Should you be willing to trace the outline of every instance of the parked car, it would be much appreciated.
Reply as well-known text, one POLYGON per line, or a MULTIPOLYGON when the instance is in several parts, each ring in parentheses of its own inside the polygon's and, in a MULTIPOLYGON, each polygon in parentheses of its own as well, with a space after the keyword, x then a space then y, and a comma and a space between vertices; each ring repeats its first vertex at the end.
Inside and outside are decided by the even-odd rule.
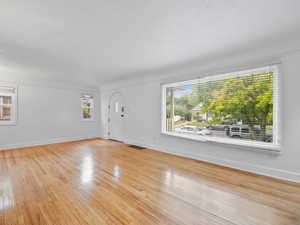
POLYGON ((209 129, 205 128, 198 128, 200 129, 200 133, 199 131, 200 135, 211 135, 212 133, 209 129))
POLYGON ((223 131, 225 130, 226 125, 209 125, 207 128, 210 130, 223 131))
POLYGON ((211 131, 205 128, 201 128, 196 126, 186 125, 187 126, 178 127, 180 128, 175 128, 175 132, 189 134, 206 135, 210 135, 211 133, 211 131))
POLYGON ((250 138, 251 136, 250 130, 248 125, 231 125, 226 128, 226 134, 231 137, 250 138))

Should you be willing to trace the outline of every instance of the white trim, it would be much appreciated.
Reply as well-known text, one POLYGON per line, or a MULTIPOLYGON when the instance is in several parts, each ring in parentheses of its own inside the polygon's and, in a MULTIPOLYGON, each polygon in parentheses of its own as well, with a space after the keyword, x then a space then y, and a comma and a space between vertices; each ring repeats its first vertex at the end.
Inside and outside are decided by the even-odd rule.
POLYGON ((127 139, 125 143, 137 145, 143 147, 153 150, 179 156, 197 160, 211 163, 227 167, 244 171, 253 173, 270 177, 290 181, 300 183, 300 173, 284 170, 257 165, 250 163, 240 162, 235 160, 225 159, 218 158, 209 156, 202 154, 193 154, 184 152, 174 151, 173 148, 166 147, 158 144, 147 144, 143 141, 136 140, 132 139, 127 139))
POLYGON ((161 132, 164 133, 166 132, 166 86, 165 88, 162 84, 161 89, 161 103, 162 101, 161 108, 161 132))
POLYGON ((164 134, 178 137, 200 141, 204 141, 221 143, 240 146, 244 147, 257 148, 277 152, 281 152, 281 138, 280 129, 281 121, 280 100, 281 92, 280 94, 279 73, 279 64, 273 64, 273 65, 252 69, 211 76, 196 79, 173 83, 161 84, 161 95, 162 99, 161 110, 161 133, 164 134), (265 73, 266 72, 273 72, 273 143, 258 142, 254 141, 228 139, 216 137, 200 136, 186 135, 173 132, 166 132, 166 88, 182 86, 182 85, 193 84, 205 83, 206 82, 237 77, 249 76, 251 74, 265 73))
POLYGON ((281 146, 282 142, 281 137, 282 137, 281 130, 282 112, 281 107, 281 98, 282 94, 281 85, 281 78, 280 74, 281 68, 281 64, 276 65, 278 66, 273 66, 272 71, 273 69, 273 122, 274 120, 273 124, 273 136, 274 144, 278 146, 281 146))
POLYGON ((233 146, 233 147, 237 146, 238 148, 245 147, 244 149, 247 150, 254 150, 258 149, 276 152, 276 153, 280 153, 280 146, 271 143, 254 141, 244 140, 232 139, 216 137, 210 137, 198 135, 194 135, 182 134, 174 132, 162 132, 162 134, 166 135, 171 136, 198 141, 204 142, 219 143, 233 146))
POLYGON ((173 132, 168 132, 164 131, 163 133, 162 131, 162 134, 172 136, 188 139, 198 141, 204 142, 209 141, 206 138, 200 135, 192 135, 184 134, 173 132))
POLYGON ((99 137, 92 135, 88 136, 71 137, 55 138, 50 139, 33 141, 29 142, 25 142, 21 143, 13 144, 0 145, 0 151, 2 150, 6 150, 22 148, 35 146, 39 146, 43 145, 59 143, 75 141, 90 139, 95 138, 99 138, 99 137))

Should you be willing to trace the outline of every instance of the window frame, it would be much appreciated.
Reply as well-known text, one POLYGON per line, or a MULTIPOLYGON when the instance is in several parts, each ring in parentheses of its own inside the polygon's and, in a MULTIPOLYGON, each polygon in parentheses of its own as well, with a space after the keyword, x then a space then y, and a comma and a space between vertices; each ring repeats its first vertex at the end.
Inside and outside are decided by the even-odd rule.
POLYGON ((95 121, 95 95, 90 93, 81 93, 80 98, 80 115, 81 121, 86 122, 91 122, 95 121), (83 96, 90 96, 93 100, 93 104, 91 118, 85 118, 83 117, 83 113, 82 100, 83 96))
POLYGON ((200 78, 194 79, 171 83, 165 83, 161 84, 161 95, 162 99, 161 104, 161 134, 177 137, 198 141, 205 142, 217 143, 226 144, 232 146, 245 148, 265 150, 273 152, 281 152, 281 134, 280 130, 281 126, 281 108, 280 100, 281 94, 280 83, 280 64, 274 64, 267 66, 263 67, 259 67, 254 69, 243 70, 234 72, 219 74, 211 76, 205 76, 200 78), (257 73, 261 73, 263 72, 273 72, 273 142, 271 143, 255 141, 245 140, 231 139, 218 137, 198 136, 183 134, 174 132, 166 131, 166 89, 172 87, 176 87, 189 84, 196 84, 232 78, 237 77, 241 77, 246 76, 250 74, 257 73))
POLYGON ((5 120, 1 121, 0 119, 0 126, 5 126, 16 125, 17 123, 17 118, 18 100, 18 87, 14 85, 9 85, 0 83, 0 90, 1 90, 1 86, 3 88, 14 89, 14 93, 1 93, 1 91, 0 92, 1 97, 2 96, 10 96, 12 97, 11 110, 11 120, 5 120))

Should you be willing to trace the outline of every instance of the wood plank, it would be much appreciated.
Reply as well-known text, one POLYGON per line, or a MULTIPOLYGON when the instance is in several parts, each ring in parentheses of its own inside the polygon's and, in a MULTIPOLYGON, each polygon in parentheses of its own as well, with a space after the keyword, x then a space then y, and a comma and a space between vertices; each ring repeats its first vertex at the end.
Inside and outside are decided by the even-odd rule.
POLYGON ((228 168, 147 149, 140 150, 132 148, 122 143, 98 139, 24 148, 0 152, 0 225, 80 225, 84 224, 95 225, 155 225, 160 224, 173 225, 200 225, 204 224, 225 225, 298 225, 300 216, 300 184, 280 180, 228 168))

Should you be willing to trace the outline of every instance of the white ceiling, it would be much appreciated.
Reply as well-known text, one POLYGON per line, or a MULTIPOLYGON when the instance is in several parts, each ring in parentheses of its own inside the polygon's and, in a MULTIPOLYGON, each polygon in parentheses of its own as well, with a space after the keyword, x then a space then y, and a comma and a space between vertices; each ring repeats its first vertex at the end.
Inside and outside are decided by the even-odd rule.
POLYGON ((0 5, 0 67, 28 68, 40 72, 35 74, 36 78, 71 81, 83 81, 91 83, 113 80, 154 69, 167 68, 181 64, 187 64, 192 61, 204 59, 240 49, 248 49, 258 44, 262 45, 272 42, 276 43, 281 40, 287 41, 290 37, 300 36, 300 0, 145 0, 114 0, 110 1, 92 0, 1 0, 0 5))

